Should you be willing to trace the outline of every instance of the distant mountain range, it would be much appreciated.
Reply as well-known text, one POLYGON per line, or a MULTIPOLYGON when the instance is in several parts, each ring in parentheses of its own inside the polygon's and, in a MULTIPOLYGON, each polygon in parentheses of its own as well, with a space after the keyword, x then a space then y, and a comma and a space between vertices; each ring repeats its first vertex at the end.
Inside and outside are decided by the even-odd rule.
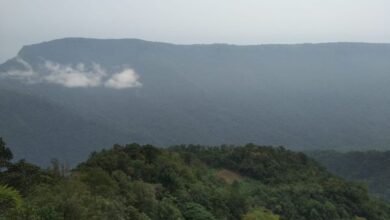
POLYGON ((132 142, 149 143, 161 146, 192 143, 212 145, 223 144, 242 144, 250 142, 266 145, 283 145, 296 149, 390 149, 390 44, 344 43, 239 46, 222 44, 200 45, 178 45, 131 39, 111 40, 67 38, 22 47, 17 56, 0 65, 0 133, 19 159, 23 157, 38 163, 45 164, 47 158, 59 158, 74 163, 83 160, 90 151, 100 149, 111 144, 132 142))

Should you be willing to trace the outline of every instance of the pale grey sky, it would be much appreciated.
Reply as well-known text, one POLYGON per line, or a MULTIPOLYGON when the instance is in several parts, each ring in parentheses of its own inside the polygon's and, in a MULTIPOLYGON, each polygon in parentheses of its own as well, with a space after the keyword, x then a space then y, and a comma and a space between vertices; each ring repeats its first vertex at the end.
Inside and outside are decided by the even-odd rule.
POLYGON ((390 0, 385 0, 0 0, 0 63, 14 56, 23 45, 66 37, 121 38, 138 38, 148 40, 187 44, 192 43, 214 43, 253 44, 279 43, 328 42, 351 41, 356 42, 390 42, 390 0))

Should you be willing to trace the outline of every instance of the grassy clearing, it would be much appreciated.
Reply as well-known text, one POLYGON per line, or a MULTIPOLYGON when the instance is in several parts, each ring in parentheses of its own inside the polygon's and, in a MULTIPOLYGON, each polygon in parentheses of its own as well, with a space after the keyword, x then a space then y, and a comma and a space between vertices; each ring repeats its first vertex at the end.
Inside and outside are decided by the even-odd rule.
POLYGON ((239 174, 235 172, 226 169, 223 169, 216 171, 216 176, 220 177, 221 178, 226 181, 226 182, 230 184, 234 182, 235 181, 239 181, 243 180, 243 177, 239 174))

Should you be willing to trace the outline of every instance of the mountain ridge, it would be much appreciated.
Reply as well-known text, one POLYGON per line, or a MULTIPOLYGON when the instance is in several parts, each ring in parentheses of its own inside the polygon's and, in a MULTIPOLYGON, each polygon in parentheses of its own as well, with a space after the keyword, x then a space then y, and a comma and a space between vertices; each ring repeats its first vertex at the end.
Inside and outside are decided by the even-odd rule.
MULTIPOLYGON (((131 39, 112 40, 75 38, 65 38, 24 47, 16 58, 10 60, 0 66, 0 87, 41 97, 50 102, 56 102, 76 112, 82 118, 103 121, 106 126, 125 134, 124 143, 129 142, 149 143, 160 146, 191 143, 211 145, 256 143, 270 145, 282 145, 297 149, 388 149, 390 141, 387 134, 390 130, 390 104, 388 100, 390 77, 390 44, 352 43, 336 43, 285 45, 265 45, 249 46, 212 44, 208 45, 179 45, 131 39)), ((2 131, 7 131, 8 125, 3 125, 2 131)), ((90 151, 93 146, 87 146, 90 151)), ((87 147, 76 143, 80 147, 87 147)))

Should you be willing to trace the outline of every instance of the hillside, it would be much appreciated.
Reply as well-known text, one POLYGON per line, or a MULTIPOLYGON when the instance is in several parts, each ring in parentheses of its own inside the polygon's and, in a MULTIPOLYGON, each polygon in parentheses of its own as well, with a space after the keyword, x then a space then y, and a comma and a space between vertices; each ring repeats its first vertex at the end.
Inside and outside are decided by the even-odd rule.
MULTIPOLYGON (((92 153, 88 159, 69 172, 54 161, 52 168, 45 170, 22 161, 13 163, 8 162, 9 157, 2 158, 5 169, 0 169, 0 201, 12 201, 6 206, 0 202, 0 216, 13 219, 39 219, 64 220, 93 219, 168 219, 210 220, 214 219, 301 220, 328 220, 351 219, 384 220, 390 218, 390 207, 386 204, 369 197, 364 186, 353 182, 346 181, 327 172, 314 161, 303 154, 290 151, 280 147, 276 148, 252 145, 233 147, 176 146, 166 149, 156 148, 150 145, 129 144, 124 146, 116 145, 113 148, 92 153), (234 175, 235 181, 228 181, 234 175)), ((7 152, 2 142, 2 153, 7 152)))
POLYGON ((376 196, 384 199, 390 202, 390 152, 388 151, 380 152, 382 151, 365 151, 361 152, 357 151, 343 153, 335 151, 317 151, 313 152, 307 152, 310 156, 318 161, 330 171, 344 178, 357 181, 361 181, 367 184, 370 192, 376 196))
POLYGON ((55 102, 46 100, 46 99, 32 95, 1 89, 0 90, 0 133, 9 139, 12 146, 17 146, 12 149, 19 158, 28 158, 33 161, 44 161, 48 162, 54 158, 59 157, 63 160, 73 163, 83 160, 92 150, 100 149, 117 141, 126 140, 125 134, 96 120, 89 120, 81 116, 75 112, 55 102), (47 157, 47 161, 42 159, 47 157))
MULTIPOLYGON (((389 146, 390 116, 389 94, 390 44, 344 43, 282 45, 263 45, 241 46, 221 44, 201 45, 179 45, 146 41, 134 39, 108 40, 73 38, 65 38, 23 47, 15 57, 0 65, 0 88, 15 93, 21 93, 60 106, 78 117, 78 121, 99 124, 89 130, 101 139, 98 143, 114 144, 113 139, 122 144, 131 142, 150 143, 158 146, 195 143, 208 145, 257 143, 288 146, 293 149, 364 149, 368 148, 385 149, 389 146)), ((17 136, 16 131, 6 129, 13 126, 22 127, 26 126, 39 130, 48 121, 36 120, 31 115, 28 124, 15 120, 7 120, 0 124, 3 135, 20 152, 27 152, 26 147, 47 149, 41 159, 27 155, 17 155, 41 164, 47 164, 48 160, 43 158, 55 157, 63 159, 75 158, 86 158, 86 151, 100 148, 91 141, 90 135, 78 135, 76 139, 56 138, 60 144, 51 144, 50 136, 43 136, 33 141, 30 135, 17 136), (88 149, 81 154, 76 154, 68 145, 88 149), (63 158, 63 149, 68 151, 70 157, 63 158)), ((12 106, 18 114, 27 115, 33 103, 20 101, 17 96, 11 100, 21 104, 12 106)), ((61 129, 67 132, 74 128, 58 122, 61 129)), ((6 112, 0 108, 0 114, 7 116, 6 112)), ((50 119, 53 112, 45 112, 50 119)))

